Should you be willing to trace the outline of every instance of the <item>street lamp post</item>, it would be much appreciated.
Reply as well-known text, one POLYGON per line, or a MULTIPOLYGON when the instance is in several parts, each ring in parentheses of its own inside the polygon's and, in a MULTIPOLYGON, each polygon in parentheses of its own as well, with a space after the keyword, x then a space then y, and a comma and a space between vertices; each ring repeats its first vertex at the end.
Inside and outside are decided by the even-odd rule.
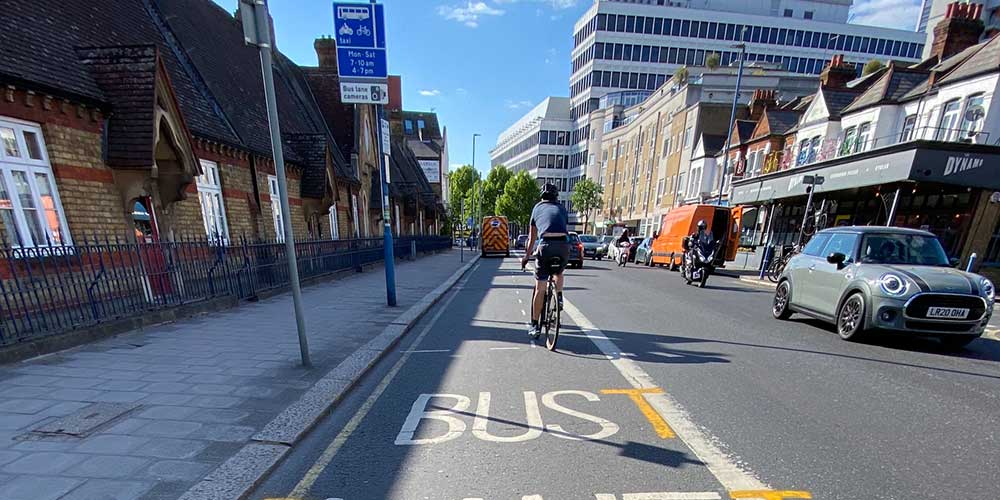
POLYGON ((278 193, 283 225, 284 242, 295 317, 302 365, 307 367, 311 366, 296 258, 294 236, 292 227, 287 184, 273 79, 272 60, 272 41, 270 37, 270 20, 266 3, 262 0, 240 0, 240 11, 246 44, 259 47, 260 57, 273 158, 278 186, 278 193))
MULTIPOLYGON (((483 181, 481 178, 478 187, 476 213, 476 217, 474 221, 474 227, 478 227, 482 217, 482 187, 483 181)), ((478 133, 474 133, 472 137, 472 166, 475 172, 476 155, 475 157, 476 147, 476 139, 482 135, 478 133)), ((482 236, 480 233, 476 238, 477 244, 478 244, 482 236)))
MULTIPOLYGON (((720 176, 718 201, 718 205, 722 205, 725 179, 729 166, 729 150, 731 146, 732 133, 734 128, 739 97, 746 50, 746 44, 742 43, 731 46, 740 49, 737 76, 729 126, 726 143, 724 151, 724 161, 720 176)), ((746 27, 744 27, 742 32, 746 32, 746 27)))

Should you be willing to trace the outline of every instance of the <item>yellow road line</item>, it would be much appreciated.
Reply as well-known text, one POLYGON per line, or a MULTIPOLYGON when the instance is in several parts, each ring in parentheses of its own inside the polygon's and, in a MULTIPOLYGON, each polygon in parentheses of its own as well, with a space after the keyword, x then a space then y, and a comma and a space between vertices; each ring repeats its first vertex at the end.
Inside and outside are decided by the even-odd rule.
POLYGON ((665 439, 675 438, 676 435, 664 419, 646 400, 642 394, 663 394, 662 388, 644 388, 642 389, 606 389, 601 391, 602 394, 622 394, 626 395, 634 402, 645 417, 653 427, 655 432, 660 438, 665 439))
POLYGON ((772 500, 799 499, 811 499, 812 497, 810 493, 806 491, 784 490, 754 490, 750 491, 730 491, 729 494, 732 499, 749 499, 772 500))
MULTIPOLYGON (((292 492, 287 495, 288 500, 299 499, 304 497, 318 478, 332 461, 342 446, 358 428, 363 420, 412 354, 412 350, 404 353, 380 382, 347 424, 341 430, 295 487, 292 492)), ((458 294, 451 295, 440 307, 411 345, 411 349, 417 347, 423 339, 430 331, 439 318, 458 294)), ((478 262, 469 274, 461 281, 460 287, 479 266, 478 262)))

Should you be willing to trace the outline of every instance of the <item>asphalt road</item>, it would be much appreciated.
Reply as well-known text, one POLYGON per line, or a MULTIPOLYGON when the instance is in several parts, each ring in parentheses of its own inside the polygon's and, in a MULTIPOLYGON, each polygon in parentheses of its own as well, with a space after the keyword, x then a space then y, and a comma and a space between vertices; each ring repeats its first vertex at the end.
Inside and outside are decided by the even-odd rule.
POLYGON ((1000 464, 998 425, 1000 404, 1000 342, 981 339, 959 352, 945 352, 933 341, 883 336, 865 343, 841 342, 829 327, 807 319, 777 322, 769 318, 770 291, 723 277, 712 277, 706 290, 683 285, 676 272, 587 261, 585 269, 568 271, 564 328, 557 354, 531 344, 524 331, 531 281, 514 259, 484 259, 362 382, 255 492, 254 499, 562 499, 626 500, 739 498, 918 499, 996 499, 1000 464))

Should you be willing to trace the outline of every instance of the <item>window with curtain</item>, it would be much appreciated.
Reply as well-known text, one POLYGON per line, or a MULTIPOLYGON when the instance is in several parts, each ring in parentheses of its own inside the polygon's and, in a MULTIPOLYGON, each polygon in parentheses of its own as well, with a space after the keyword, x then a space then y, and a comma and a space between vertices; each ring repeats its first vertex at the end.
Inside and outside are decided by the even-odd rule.
POLYGON ((0 117, 0 216, 6 235, 6 244, 16 248, 36 248, 71 244, 63 211, 45 148, 43 134, 37 125, 0 117))

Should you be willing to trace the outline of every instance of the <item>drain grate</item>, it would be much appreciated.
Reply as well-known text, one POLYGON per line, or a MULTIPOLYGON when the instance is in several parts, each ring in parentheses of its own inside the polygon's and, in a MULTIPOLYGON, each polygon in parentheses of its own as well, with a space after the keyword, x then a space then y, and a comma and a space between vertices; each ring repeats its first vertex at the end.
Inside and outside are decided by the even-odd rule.
POLYGON ((30 434, 48 436, 70 436, 80 438, 86 437, 95 431, 141 406, 134 403, 95 403, 81 409, 74 413, 58 419, 50 421, 32 430, 30 434))

